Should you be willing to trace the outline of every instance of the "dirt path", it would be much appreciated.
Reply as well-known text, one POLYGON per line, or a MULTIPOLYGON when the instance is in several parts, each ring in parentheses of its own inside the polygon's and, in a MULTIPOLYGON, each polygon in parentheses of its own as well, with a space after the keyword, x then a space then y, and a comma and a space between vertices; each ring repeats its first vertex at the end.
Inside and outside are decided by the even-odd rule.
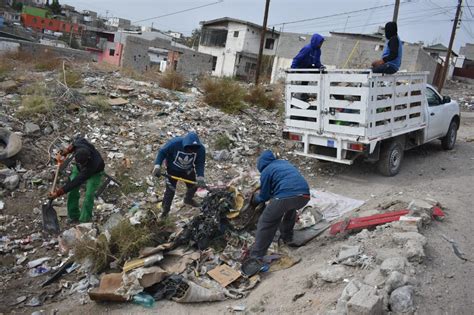
MULTIPOLYGON (((472 314, 474 283, 471 279, 474 272, 474 263, 461 261, 453 252, 450 244, 439 236, 443 234, 456 241, 467 257, 474 260, 472 229, 474 222, 471 212, 472 196, 472 182, 474 178, 474 127, 474 113, 463 113, 462 124, 458 137, 458 143, 453 151, 442 151, 439 143, 429 144, 406 153, 405 160, 400 174, 392 178, 382 177, 376 173, 371 165, 360 163, 354 167, 315 163, 310 166, 302 160, 297 161, 314 188, 321 188, 355 198, 368 200, 364 208, 370 209, 386 201, 430 197, 439 201, 446 211, 447 217, 443 222, 437 222, 421 232, 429 239, 426 251, 427 256, 424 265, 417 266, 417 298, 418 314, 472 314), (325 174, 310 177, 309 174, 325 174)), ((102 313, 127 314, 154 314, 158 309, 161 314, 215 314, 230 313, 227 307, 233 305, 243 305, 249 313, 263 312, 271 314, 286 314, 291 312, 301 314, 310 314, 321 313, 333 306, 345 284, 321 284, 316 281, 308 281, 334 257, 341 242, 328 237, 321 237, 294 252, 302 257, 302 262, 290 269, 271 274, 264 275, 262 281, 247 298, 235 301, 230 300, 218 303, 185 305, 166 301, 159 301, 154 309, 147 309, 131 304, 96 304, 92 302, 80 302, 78 297, 61 303, 49 305, 48 310, 58 310, 60 314, 98 314, 102 313), (303 297, 293 303, 292 298, 299 293, 306 293, 303 297)))

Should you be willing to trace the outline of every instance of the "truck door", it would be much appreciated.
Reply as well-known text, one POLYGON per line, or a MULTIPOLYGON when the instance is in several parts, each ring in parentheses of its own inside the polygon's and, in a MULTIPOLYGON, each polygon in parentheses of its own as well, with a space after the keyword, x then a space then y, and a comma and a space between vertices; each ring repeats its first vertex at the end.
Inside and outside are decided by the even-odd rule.
POLYGON ((428 104, 428 128, 427 130, 428 140, 430 140, 444 136, 444 134, 446 131, 444 127, 444 122, 446 119, 443 115, 443 103, 441 97, 432 88, 428 87, 426 89, 426 96, 428 104))

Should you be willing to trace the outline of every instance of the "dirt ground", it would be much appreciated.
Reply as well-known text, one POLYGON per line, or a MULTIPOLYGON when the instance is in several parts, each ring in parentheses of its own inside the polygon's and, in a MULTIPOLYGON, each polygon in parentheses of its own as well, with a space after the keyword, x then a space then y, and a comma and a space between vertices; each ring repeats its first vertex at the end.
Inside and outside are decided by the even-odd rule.
MULTIPOLYGON (((457 145, 453 151, 443 151, 439 142, 435 142, 410 151, 406 152, 401 172, 395 177, 389 178, 380 176, 372 165, 360 162, 352 166, 345 166, 310 161, 290 156, 289 158, 299 166, 313 188, 321 189, 367 201, 362 209, 373 209, 385 202, 396 200, 409 201, 414 198, 433 198, 440 202, 447 216, 443 222, 434 222, 428 227, 420 232, 428 238, 426 250, 427 257, 422 265, 416 266, 417 292, 416 301, 418 314, 471 314, 474 307, 474 283, 471 279, 474 272, 474 263, 462 261, 454 254, 450 244, 440 236, 443 234, 456 241, 460 249, 470 259, 474 261, 472 230, 474 220, 471 213, 472 197, 472 181, 474 177, 474 113, 465 111, 462 115, 457 145)), ((48 305, 41 308, 48 313, 65 314, 153 314, 157 312, 164 314, 215 314, 230 313, 229 306, 245 306, 245 312, 252 313, 286 314, 291 312, 301 314, 320 314, 334 306, 346 283, 332 284, 323 284, 321 280, 314 278, 317 271, 325 267, 336 254, 343 241, 324 235, 292 252, 303 259, 300 263, 289 269, 269 274, 263 274, 261 283, 252 291, 248 297, 240 300, 229 300, 217 303, 207 303, 186 305, 167 301, 158 301, 152 310, 131 304, 97 304, 89 300, 87 296, 76 295, 62 302, 48 305), (301 292, 306 294, 294 302, 293 297, 301 292)), ((18 313, 31 313, 33 308, 17 310, 18 313)), ((357 271, 348 278, 360 276, 362 272, 357 271)))

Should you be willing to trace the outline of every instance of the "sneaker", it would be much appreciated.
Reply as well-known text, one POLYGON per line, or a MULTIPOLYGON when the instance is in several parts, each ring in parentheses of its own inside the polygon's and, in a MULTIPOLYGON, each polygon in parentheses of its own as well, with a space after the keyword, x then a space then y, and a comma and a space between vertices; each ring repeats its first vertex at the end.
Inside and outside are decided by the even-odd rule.
POLYGON ((67 224, 72 225, 76 225, 80 224, 80 223, 79 219, 75 219, 67 218, 67 224))
POLYGON ((192 207, 199 207, 201 206, 200 203, 199 204, 196 200, 192 199, 190 200, 184 200, 184 204, 188 205, 192 207))

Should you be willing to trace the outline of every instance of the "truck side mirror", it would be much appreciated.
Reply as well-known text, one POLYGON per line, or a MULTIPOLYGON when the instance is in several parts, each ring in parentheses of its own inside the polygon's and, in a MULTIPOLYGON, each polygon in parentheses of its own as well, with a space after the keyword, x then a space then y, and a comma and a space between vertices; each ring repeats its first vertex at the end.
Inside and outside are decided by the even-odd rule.
POLYGON ((449 103, 451 102, 451 98, 448 96, 443 96, 443 102, 444 104, 449 103))

